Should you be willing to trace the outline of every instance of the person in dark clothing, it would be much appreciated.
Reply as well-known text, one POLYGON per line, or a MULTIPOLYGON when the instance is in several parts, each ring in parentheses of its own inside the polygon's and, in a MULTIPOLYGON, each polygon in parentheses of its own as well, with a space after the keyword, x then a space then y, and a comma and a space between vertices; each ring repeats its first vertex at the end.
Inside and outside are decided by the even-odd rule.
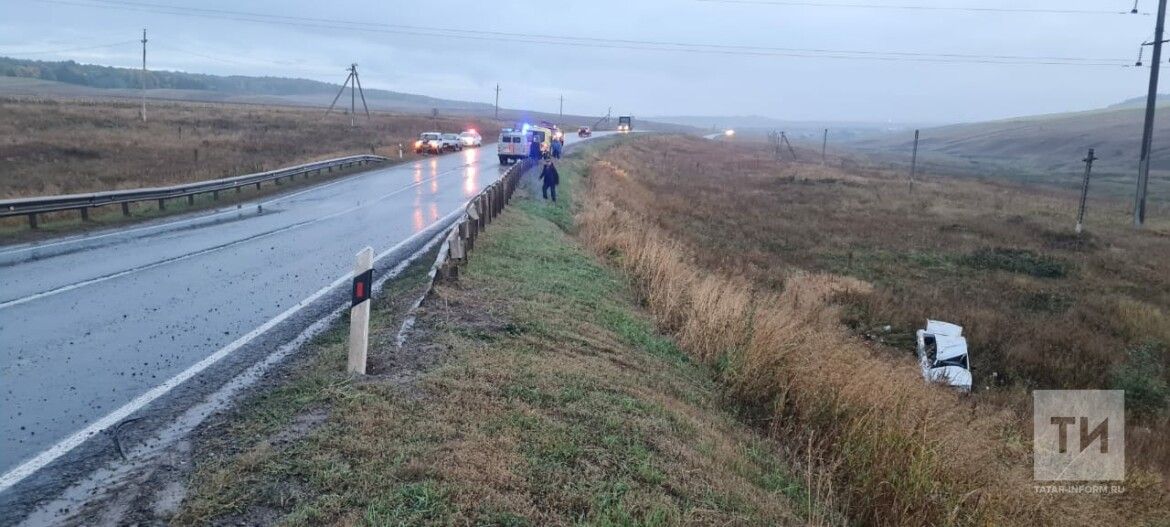
POLYGON ((541 143, 537 141, 533 140, 530 144, 530 148, 529 157, 534 161, 541 159, 542 155, 541 143))
POLYGON ((561 158, 563 146, 563 140, 554 140, 552 143, 552 156, 557 159, 561 158))
POLYGON ((551 191, 551 197, 554 204, 557 200, 556 193, 556 188, 559 183, 559 175, 555 166, 551 160, 546 160, 541 172, 540 177, 542 184, 542 197, 547 200, 551 191))

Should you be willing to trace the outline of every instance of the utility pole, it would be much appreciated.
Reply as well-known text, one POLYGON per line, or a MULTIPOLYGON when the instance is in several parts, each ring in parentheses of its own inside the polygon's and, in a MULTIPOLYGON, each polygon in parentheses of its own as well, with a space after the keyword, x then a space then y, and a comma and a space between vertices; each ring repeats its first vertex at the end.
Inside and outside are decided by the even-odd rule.
POLYGON ((143 122, 147 121, 146 112, 146 78, 147 74, 146 65, 146 43, 148 42, 146 32, 147 30, 144 28, 141 42, 143 46, 142 51, 142 65, 141 88, 141 117, 143 122))
POLYGON ((563 105, 564 99, 563 95, 564 94, 560 95, 559 112, 559 120, 563 122, 563 105))
POLYGON ((913 149, 911 170, 910 175, 910 187, 912 191, 914 181, 916 174, 916 164, 917 154, 919 142, 919 130, 915 130, 913 149))
POLYGON ((495 89, 495 119, 499 121, 499 103, 500 87, 498 82, 495 89))
POLYGON ((368 120, 370 119, 370 114, 366 100, 364 97, 364 91, 361 86, 356 63, 352 63, 347 69, 348 75, 327 111, 326 116, 330 113, 335 106, 337 101, 344 92, 347 85, 351 88, 351 108, 350 112, 351 122, 351 127, 355 126, 356 100, 356 95, 360 94, 364 109, 368 120))
POLYGON ((1155 112, 1164 28, 1167 0, 1159 0, 1155 32, 1153 43, 1153 51, 1145 117, 1139 169, 1133 215, 1134 227, 1142 227, 1145 220, 1147 191, 1149 175, 1155 112))
POLYGON ((793 158, 793 161, 797 161, 797 158, 795 150, 786 136, 786 132, 781 131, 779 137, 787 147, 789 151, 793 158))
POLYGON ((822 165, 824 166, 826 163, 826 158, 827 138, 829 130, 826 128, 824 131, 822 147, 822 165))
POLYGON ((1087 198, 1093 161, 1097 159, 1094 154, 1094 149, 1090 148, 1088 151, 1087 157, 1083 160, 1086 164, 1082 187, 1076 226, 1075 231, 1077 235, 1082 234, 1084 217, 1086 209, 1087 198))

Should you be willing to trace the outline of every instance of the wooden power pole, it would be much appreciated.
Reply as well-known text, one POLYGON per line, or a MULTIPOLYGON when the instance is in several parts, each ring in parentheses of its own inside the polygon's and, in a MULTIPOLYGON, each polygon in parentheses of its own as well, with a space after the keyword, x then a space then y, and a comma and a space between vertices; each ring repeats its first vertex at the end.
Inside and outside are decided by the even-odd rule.
POLYGON ((354 118, 356 111, 356 99, 355 95, 360 94, 364 109, 368 120, 370 119, 370 114, 360 82, 356 63, 352 63, 348 69, 347 67, 348 74, 338 93, 327 111, 326 116, 330 113, 335 106, 337 101, 344 92, 347 85, 351 88, 351 107, 350 111, 351 123, 351 127, 355 126, 355 122, 354 118))
POLYGON ((1155 109, 1164 32, 1164 26, 1167 4, 1167 0, 1159 0, 1154 39, 1152 43, 1153 50, 1145 116, 1138 177, 1133 214, 1133 222, 1135 227, 1142 227, 1145 221, 1147 193, 1154 126, 1155 109))
POLYGON ((829 129, 824 129, 822 148, 822 165, 825 165, 826 163, 827 136, 828 136, 829 129))
POLYGON ((912 162, 910 174, 910 188, 913 189, 913 184, 915 179, 916 173, 916 162, 919 143, 919 132, 916 128, 914 136, 914 141, 912 155, 912 162))
POLYGON ((1083 160, 1086 165, 1082 185, 1079 206, 1075 231, 1078 235, 1082 233, 1088 193, 1091 174, 1092 163, 1097 159, 1094 154, 1094 149, 1090 148, 1088 151, 1087 157, 1083 160))
POLYGON ((148 31, 144 28, 141 42, 142 44, 142 64, 141 87, 141 117, 143 122, 147 121, 146 112, 146 79, 147 75, 146 64, 146 43, 148 42, 146 32, 148 31))

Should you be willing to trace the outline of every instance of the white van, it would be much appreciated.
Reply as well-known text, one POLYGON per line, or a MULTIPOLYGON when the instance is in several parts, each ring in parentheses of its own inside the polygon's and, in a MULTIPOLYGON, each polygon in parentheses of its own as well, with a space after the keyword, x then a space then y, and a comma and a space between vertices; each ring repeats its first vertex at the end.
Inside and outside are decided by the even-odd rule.
POLYGON ((524 159, 529 155, 530 144, 529 135, 521 130, 505 129, 500 132, 498 147, 499 164, 508 164, 515 161, 524 159))

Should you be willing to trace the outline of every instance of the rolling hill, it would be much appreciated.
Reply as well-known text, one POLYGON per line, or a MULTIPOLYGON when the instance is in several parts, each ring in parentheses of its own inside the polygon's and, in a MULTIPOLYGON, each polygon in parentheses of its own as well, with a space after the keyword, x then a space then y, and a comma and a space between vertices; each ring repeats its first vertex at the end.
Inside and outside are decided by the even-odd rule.
MULTIPOLYGON (((954 125, 922 129, 919 150, 919 162, 929 171, 975 174, 986 176, 1002 176, 1034 182, 1071 186, 1079 186, 1084 167, 1083 160, 1089 148, 1093 148, 1098 159, 1094 165, 1094 185, 1126 194, 1131 192, 1140 153, 1144 106, 1123 103, 1109 108, 1081 112, 1032 116, 978 123, 954 125)), ((1161 103, 1156 121, 1152 159, 1152 187, 1166 200, 1170 191, 1170 103, 1161 103)), ((913 144, 913 132, 906 131, 896 134, 883 134, 850 141, 849 146, 869 153, 877 159, 908 163, 913 144)))

